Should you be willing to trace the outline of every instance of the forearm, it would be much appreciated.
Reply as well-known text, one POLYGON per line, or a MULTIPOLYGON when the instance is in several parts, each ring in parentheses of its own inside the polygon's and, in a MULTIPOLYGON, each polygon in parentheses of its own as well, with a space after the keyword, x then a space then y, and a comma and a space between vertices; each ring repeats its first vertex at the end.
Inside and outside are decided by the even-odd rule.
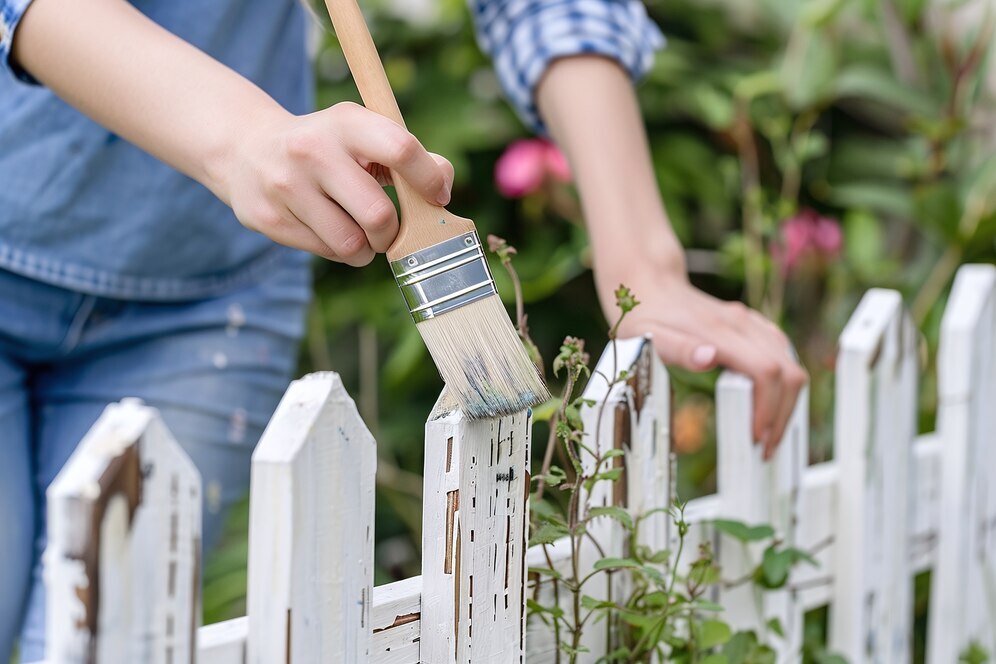
POLYGON ((91 0, 85 3, 35 0, 21 21, 13 42, 13 57, 19 65, 75 107, 104 126, 205 185, 225 201, 229 202, 221 174, 234 144, 250 123, 286 115, 281 107, 253 83, 154 23, 124 0, 91 0))
POLYGON ((627 73, 613 61, 597 56, 577 56, 554 61, 536 88, 536 97, 541 115, 553 138, 565 153, 571 165, 580 194, 597 268, 617 274, 625 273, 628 265, 650 266, 676 274, 685 272, 683 251, 668 222, 656 181, 645 131, 632 84, 627 73))

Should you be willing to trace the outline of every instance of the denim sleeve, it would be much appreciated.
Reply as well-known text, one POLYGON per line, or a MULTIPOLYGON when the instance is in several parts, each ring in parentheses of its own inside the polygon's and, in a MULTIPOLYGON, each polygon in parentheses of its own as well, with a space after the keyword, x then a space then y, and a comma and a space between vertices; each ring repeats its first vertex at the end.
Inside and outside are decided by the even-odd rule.
POLYGON ((663 46, 664 38, 657 26, 650 20, 641 0, 468 0, 475 21, 478 41, 483 51, 493 59, 496 72, 504 90, 527 125, 542 134, 544 128, 534 101, 534 88, 551 62, 560 57, 582 54, 597 54, 613 59, 626 69, 634 80, 643 76, 652 65, 655 52, 663 46))
POLYGON ((11 58, 11 50, 14 34, 20 20, 32 0, 0 0, 0 70, 5 70, 24 82, 37 84, 36 80, 25 71, 13 65, 11 58))

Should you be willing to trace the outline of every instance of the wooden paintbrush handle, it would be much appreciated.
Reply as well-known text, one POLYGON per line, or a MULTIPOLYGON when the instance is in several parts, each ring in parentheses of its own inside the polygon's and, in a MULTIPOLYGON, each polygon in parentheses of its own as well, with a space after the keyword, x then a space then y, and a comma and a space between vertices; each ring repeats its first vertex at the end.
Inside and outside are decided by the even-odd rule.
MULTIPOLYGON (((325 0, 335 31, 352 75, 366 107, 404 126, 404 121, 367 25, 356 0, 325 0)), ((429 246, 474 229, 473 223, 427 201, 415 192, 397 173, 391 172, 401 209, 401 227, 398 237, 387 252, 388 260, 395 260, 429 246)))
POLYGON ((326 5, 337 37, 355 82, 366 107, 394 121, 404 127, 404 121, 367 25, 356 0, 325 0, 326 5))

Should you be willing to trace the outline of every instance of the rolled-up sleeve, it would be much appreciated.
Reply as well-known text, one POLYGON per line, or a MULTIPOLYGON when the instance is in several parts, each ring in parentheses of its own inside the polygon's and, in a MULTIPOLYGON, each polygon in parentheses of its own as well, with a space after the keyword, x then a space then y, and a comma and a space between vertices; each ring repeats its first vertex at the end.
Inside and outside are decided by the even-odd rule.
POLYGON ((31 0, 0 0, 0 69, 27 83, 38 83, 35 79, 21 69, 15 66, 11 59, 11 53, 12 43, 16 29, 31 0))
POLYGON ((643 76, 653 64, 654 55, 664 44, 664 37, 648 15, 641 0, 468 0, 475 23, 480 46, 493 60, 497 75, 506 93, 525 122, 536 131, 545 131, 534 100, 534 90, 550 63, 560 57, 583 54, 597 54, 616 60, 636 80, 643 76))

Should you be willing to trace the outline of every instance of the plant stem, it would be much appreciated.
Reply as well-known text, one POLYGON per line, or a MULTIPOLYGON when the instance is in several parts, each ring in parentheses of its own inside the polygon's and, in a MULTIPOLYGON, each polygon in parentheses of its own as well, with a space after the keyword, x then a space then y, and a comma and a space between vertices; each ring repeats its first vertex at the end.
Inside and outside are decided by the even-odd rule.
POLYGON ((559 411, 550 418, 549 425, 549 431, 546 450, 545 449, 541 471, 541 475, 537 482, 536 499, 539 500, 543 498, 545 487, 545 478, 549 472, 552 464, 553 453, 556 447, 556 435, 557 425, 559 421, 559 411))
MULTIPOLYGON (((554 615, 553 620, 554 637, 555 641, 558 645, 555 655, 555 664, 560 664, 561 652, 559 646, 561 642, 560 627, 560 618, 554 615)), ((553 584, 554 607, 560 607, 559 580, 555 577, 550 577, 553 584)), ((542 545, 544 555, 548 566, 552 571, 554 567, 547 544, 542 545)))
POLYGON ((761 198, 763 194, 760 184, 758 151, 750 118, 748 101, 740 100, 738 104, 738 116, 732 133, 737 146, 741 167, 741 183, 743 198, 742 220, 745 246, 745 278, 747 302, 752 308, 758 308, 762 302, 764 287, 763 242, 761 223, 761 198))
POLYGON ((921 326, 932 307, 960 265, 963 251, 959 245, 951 244, 947 248, 933 268, 915 297, 911 309, 911 314, 917 327, 921 326))

